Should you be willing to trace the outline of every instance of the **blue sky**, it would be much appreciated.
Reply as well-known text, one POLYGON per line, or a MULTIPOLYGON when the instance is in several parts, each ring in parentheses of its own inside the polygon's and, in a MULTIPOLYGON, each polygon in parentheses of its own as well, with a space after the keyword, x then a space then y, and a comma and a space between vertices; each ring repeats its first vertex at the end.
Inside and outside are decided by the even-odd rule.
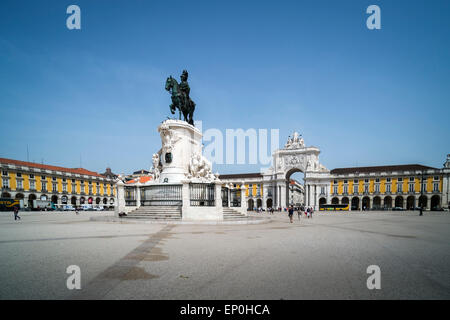
MULTIPOLYGON (((160 139, 155 127, 169 115, 170 96, 164 89, 165 78, 171 74, 178 79, 182 70, 188 68, 192 99, 197 103, 195 118, 203 121, 203 129, 267 128, 280 129, 280 145, 294 129, 302 133, 307 145, 315 145, 321 149, 320 160, 330 169, 336 167, 417 163, 440 167, 450 149, 449 105, 450 99, 450 1, 170 1, 17 1, 1 0, 0 5, 0 157, 27 160, 27 143, 31 161, 78 168, 81 154, 83 168, 102 172, 107 165, 115 172, 126 173, 151 166, 151 155, 160 148, 160 139), (75 3, 81 7, 81 30, 67 30, 66 25, 66 7, 75 3), (381 30, 367 30, 365 9, 373 3, 381 7, 381 30)), ((258 171, 259 165, 217 165, 214 170, 224 173, 258 171)))

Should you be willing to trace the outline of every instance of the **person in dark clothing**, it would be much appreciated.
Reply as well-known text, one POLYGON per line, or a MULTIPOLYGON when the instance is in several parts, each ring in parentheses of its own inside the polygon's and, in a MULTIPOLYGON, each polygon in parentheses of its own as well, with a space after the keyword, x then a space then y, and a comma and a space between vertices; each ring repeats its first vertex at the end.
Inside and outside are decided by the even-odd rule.
POLYGON ((14 218, 15 220, 19 219, 19 220, 21 219, 19 215, 18 214, 19 210, 18 206, 14 206, 14 210, 13 208, 14 214, 14 218))
POLYGON ((293 223, 293 215, 294 211, 293 206, 290 206, 288 212, 289 220, 290 218, 290 223, 293 223))

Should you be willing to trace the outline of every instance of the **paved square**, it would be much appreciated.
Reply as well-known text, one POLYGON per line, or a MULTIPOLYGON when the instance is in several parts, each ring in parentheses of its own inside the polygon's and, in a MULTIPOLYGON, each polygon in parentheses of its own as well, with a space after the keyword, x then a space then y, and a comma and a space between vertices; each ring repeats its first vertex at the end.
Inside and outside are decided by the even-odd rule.
POLYGON ((255 225, 171 225, 97 222, 88 220, 91 216, 105 214, 95 212, 76 215, 72 212, 56 213, 21 213, 22 221, 14 221, 12 213, 1 212, 0 220, 0 299, 285 299, 450 299, 450 214, 446 212, 427 212, 421 217, 415 212, 321 213, 314 214, 313 219, 297 218, 290 224, 285 214, 275 212, 270 223, 255 225), (81 269, 82 290, 69 291, 66 286, 66 267, 77 264, 81 269), (381 290, 368 290, 366 284, 369 275, 365 272, 369 265, 378 265, 381 270, 381 290))

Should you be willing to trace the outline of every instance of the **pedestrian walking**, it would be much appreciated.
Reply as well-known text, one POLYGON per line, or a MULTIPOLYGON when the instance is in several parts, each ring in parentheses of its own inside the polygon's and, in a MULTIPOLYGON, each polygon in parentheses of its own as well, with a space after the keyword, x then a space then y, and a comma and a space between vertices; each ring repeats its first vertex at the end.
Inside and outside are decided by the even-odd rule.
POLYGON ((290 223, 293 223, 293 213, 294 211, 293 206, 291 206, 288 211, 289 219, 290 219, 290 223))
POLYGON ((311 206, 310 213, 310 217, 312 220, 314 210, 313 209, 311 206))
POLYGON ((21 220, 20 216, 18 214, 19 210, 18 206, 14 206, 13 212, 14 210, 14 216, 15 220, 19 220, 17 219, 21 220))
POLYGON ((297 207, 298 219, 300 222, 301 216, 302 211, 300 207, 298 209, 297 207))

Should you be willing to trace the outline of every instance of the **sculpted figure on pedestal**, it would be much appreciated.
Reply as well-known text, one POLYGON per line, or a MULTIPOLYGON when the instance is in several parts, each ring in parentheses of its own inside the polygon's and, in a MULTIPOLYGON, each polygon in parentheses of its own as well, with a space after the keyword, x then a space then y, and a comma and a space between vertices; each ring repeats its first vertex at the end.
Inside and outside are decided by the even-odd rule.
POLYGON ((185 176, 189 179, 198 179, 202 181, 212 181, 217 180, 217 176, 212 173, 212 166, 210 162, 203 156, 199 153, 194 153, 190 159, 189 168, 189 173, 185 176))
POLYGON ((158 154, 156 153, 157 154, 153 154, 152 159, 153 169, 152 167, 153 177, 154 181, 158 180, 160 175, 160 158, 158 154))
POLYGON ((188 77, 188 72, 184 69, 181 78, 181 82, 180 84, 171 76, 166 80, 165 89, 171 93, 172 104, 170 106, 170 110, 172 114, 175 114, 175 110, 179 108, 179 118, 181 121, 181 113, 183 113, 184 121, 188 122, 189 124, 194 125, 193 114, 196 106, 189 96, 190 92, 190 88, 187 81, 188 77))
POLYGON ((302 137, 295 131, 292 138, 290 137, 289 136, 288 140, 285 145, 285 149, 296 149, 305 147, 304 141, 302 137))
POLYGON ((162 147, 164 152, 167 153, 173 152, 172 151, 173 146, 180 138, 174 131, 170 130, 169 126, 165 123, 163 123, 159 128, 159 130, 162 142, 162 147))

